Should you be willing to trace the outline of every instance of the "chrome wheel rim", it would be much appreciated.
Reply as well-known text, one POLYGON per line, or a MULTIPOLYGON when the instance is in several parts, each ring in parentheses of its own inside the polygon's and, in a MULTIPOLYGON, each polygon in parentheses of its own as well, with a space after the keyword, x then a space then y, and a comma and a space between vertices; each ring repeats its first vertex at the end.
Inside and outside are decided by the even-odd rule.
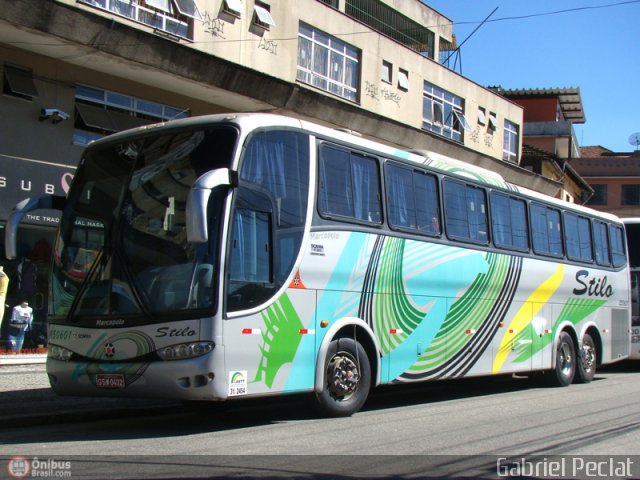
POLYGON ((327 377, 328 389, 333 397, 342 400, 348 399, 357 389, 360 382, 360 371, 358 367, 357 360, 350 354, 346 352, 339 352, 332 357, 327 366, 327 377))
POLYGON ((574 367, 574 361, 571 347, 567 343, 563 342, 560 347, 559 352, 559 361, 560 371, 563 376, 569 377, 574 367))
POLYGON ((583 345, 581 358, 582 366, 585 372, 589 372, 593 367, 595 363, 595 349, 590 345, 586 344, 583 345))

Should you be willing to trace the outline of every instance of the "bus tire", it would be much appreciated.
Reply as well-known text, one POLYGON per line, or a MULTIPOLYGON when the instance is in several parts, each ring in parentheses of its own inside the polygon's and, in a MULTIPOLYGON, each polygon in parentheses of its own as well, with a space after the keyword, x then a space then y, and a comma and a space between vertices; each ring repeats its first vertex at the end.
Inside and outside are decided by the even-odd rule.
POLYGON ((562 387, 570 385, 574 378, 576 370, 576 357, 574 343, 570 335, 565 332, 561 332, 557 344, 556 351, 555 366, 549 377, 549 383, 553 386, 558 386, 562 387))
POLYGON ((595 375, 597 360, 597 353, 595 343, 591 336, 589 334, 585 334, 583 339, 581 351, 578 357, 575 379, 573 380, 577 383, 588 383, 592 381, 595 375))
POLYGON ((356 340, 349 338, 337 338, 330 343, 327 353, 323 372, 324 376, 322 391, 316 394, 320 411, 325 415, 333 417, 343 417, 350 416, 359 411, 367 399, 371 384, 371 371, 369 359, 363 347, 356 340))

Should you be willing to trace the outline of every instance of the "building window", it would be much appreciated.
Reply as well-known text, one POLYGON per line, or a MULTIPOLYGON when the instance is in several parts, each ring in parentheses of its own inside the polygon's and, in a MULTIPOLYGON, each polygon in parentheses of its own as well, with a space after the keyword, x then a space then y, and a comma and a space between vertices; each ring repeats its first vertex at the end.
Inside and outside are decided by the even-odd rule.
POLYGON ((398 88, 405 91, 408 91, 409 87, 409 75, 408 71, 403 69, 399 69, 398 80, 398 88))
POLYGON ((176 108, 123 94, 83 85, 76 85, 75 100, 75 114, 73 143, 77 145, 84 145, 103 136, 119 131, 161 121, 187 117, 189 110, 176 108))
POLYGON ((461 98, 430 83, 425 82, 423 93, 423 124, 422 128, 436 133, 459 142, 463 142, 463 128, 465 128, 466 120, 461 121, 464 117, 464 100, 461 98))
POLYGON ((243 10, 242 0, 224 0, 223 7, 224 12, 236 17, 241 17, 243 10))
POLYGON ((383 60, 382 63, 381 75, 381 79, 383 82, 391 84, 392 83, 393 75, 393 65, 389 62, 383 60))
POLYGON ((31 101, 33 98, 38 96, 38 93, 33 82, 33 78, 32 71, 29 69, 12 65, 6 64, 4 66, 3 79, 3 94, 31 101))
POLYGON ((593 196, 588 200, 587 205, 594 206, 602 206, 607 205, 608 201, 608 184, 596 184, 591 186, 594 191, 593 196))
POLYGON ((621 198, 621 205, 640 205, 640 185, 622 185, 621 198))
POLYGON ((496 114, 494 112, 490 112, 489 115, 488 131, 492 132, 496 131, 498 127, 497 118, 496 114))
POLYGON ((183 38, 192 39, 193 20, 203 20, 195 0, 139 0, 138 2, 118 0, 78 0, 79 2, 91 5, 116 14, 136 21, 158 30, 183 38))
POLYGON ((357 49, 325 33, 304 24, 300 24, 299 31, 299 37, 297 67, 297 80, 308 84, 354 102, 358 102, 358 88, 360 53, 357 49))
POLYGON ((483 126, 485 126, 487 122, 486 115, 486 111, 484 107, 479 107, 478 110, 478 114, 477 119, 478 125, 483 126))
POLYGON ((320 0, 321 2, 326 4, 336 9, 340 8, 339 7, 339 0, 320 0))
POLYGON ((268 31, 271 27, 276 25, 271 15, 270 10, 270 6, 262 2, 255 1, 254 10, 253 23, 257 26, 268 31))
POLYGON ((519 135, 519 128, 517 124, 505 119, 504 124, 503 158, 503 160, 514 163, 518 163, 519 135))

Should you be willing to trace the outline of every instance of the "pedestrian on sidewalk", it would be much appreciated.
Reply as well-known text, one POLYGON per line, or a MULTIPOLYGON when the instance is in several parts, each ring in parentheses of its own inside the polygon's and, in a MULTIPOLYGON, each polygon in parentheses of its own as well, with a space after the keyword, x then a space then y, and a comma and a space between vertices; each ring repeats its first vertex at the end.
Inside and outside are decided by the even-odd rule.
POLYGON ((4 271, 3 266, 0 266, 0 324, 1 326, 4 315, 5 307, 5 302, 8 289, 9 282, 9 278, 4 271))
MULTIPOLYGON (((4 271, 3 266, 0 266, 0 337, 2 334, 2 329, 3 321, 5 310, 6 305, 5 304, 7 292, 8 291, 9 279, 8 275, 4 271)), ((6 344, 2 343, 3 347, 6 344)))
POLYGON ((30 330, 33 319, 33 311, 26 300, 22 300, 21 304, 17 305, 13 308, 12 315, 9 325, 8 334, 8 345, 12 352, 19 353, 23 346, 26 331, 30 330))

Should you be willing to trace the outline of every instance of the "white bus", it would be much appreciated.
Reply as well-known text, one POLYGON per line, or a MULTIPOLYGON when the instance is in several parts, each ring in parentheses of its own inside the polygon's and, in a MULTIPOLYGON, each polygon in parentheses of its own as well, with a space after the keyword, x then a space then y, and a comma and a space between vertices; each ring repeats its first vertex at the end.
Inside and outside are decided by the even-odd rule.
MULTIPOLYGON (((91 144, 84 153, 64 207, 54 256, 49 316, 47 370, 53 390, 62 395, 163 397, 188 401, 219 400, 314 391, 325 415, 348 416, 362 408, 372 387, 376 385, 539 371, 555 386, 592 380, 597 366, 628 357, 630 345, 629 275, 623 226, 616 217, 550 198, 506 182, 497 174, 428 152, 411 153, 292 118, 263 114, 234 114, 185 119, 115 134, 91 144)), ((7 256, 13 256, 18 221, 28 210, 55 205, 51 198, 39 197, 19 203, 7 227, 7 256)))
POLYGON ((640 359, 640 217, 622 218, 626 231, 626 238, 628 249, 629 265, 631 285, 632 337, 630 359, 640 359))

